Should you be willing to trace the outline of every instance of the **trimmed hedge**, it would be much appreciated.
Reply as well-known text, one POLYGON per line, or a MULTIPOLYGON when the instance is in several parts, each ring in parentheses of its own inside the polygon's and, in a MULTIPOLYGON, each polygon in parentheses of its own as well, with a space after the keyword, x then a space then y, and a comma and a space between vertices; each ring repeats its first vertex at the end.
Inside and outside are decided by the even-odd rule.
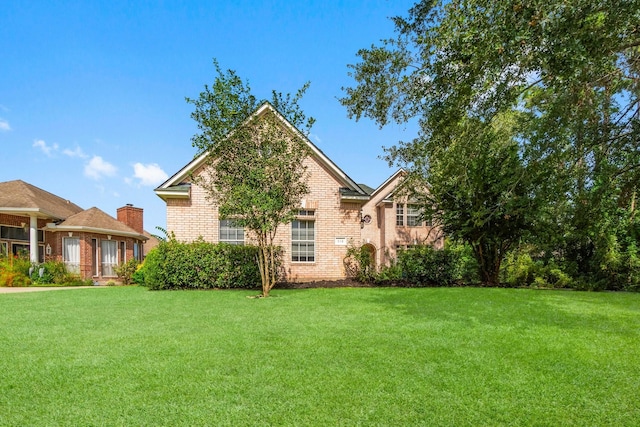
POLYGON ((140 271, 135 275, 144 277, 144 285, 153 290, 172 289, 252 288, 258 287, 261 283, 260 274, 257 262, 258 248, 254 246, 233 245, 222 243, 215 244, 205 242, 201 239, 191 243, 183 243, 171 240, 162 243, 148 254, 140 271))
POLYGON ((461 257, 459 252, 448 249, 435 249, 430 246, 421 246, 398 252, 398 264, 402 273, 403 280, 416 286, 450 286, 456 283, 460 278, 460 263, 461 257))

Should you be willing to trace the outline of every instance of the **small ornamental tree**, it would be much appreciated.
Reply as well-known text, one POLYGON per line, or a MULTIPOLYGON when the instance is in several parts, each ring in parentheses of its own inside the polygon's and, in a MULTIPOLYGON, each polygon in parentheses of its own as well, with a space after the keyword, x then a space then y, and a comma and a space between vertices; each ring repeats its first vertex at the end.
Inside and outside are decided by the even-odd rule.
POLYGON ((294 220, 302 199, 309 192, 307 182, 308 176, 304 162, 309 153, 306 137, 315 119, 305 117, 298 103, 309 86, 308 81, 293 97, 272 91, 272 100, 259 102, 252 94, 248 82, 243 82, 233 70, 222 71, 218 63, 214 60, 217 76, 212 87, 207 86, 197 99, 186 99, 196 107, 191 116, 197 122, 199 131, 192 139, 193 145, 202 153, 208 153, 206 166, 193 180, 204 188, 210 201, 217 206, 221 219, 231 219, 254 237, 259 249, 258 261, 262 284, 262 296, 267 297, 277 280, 277 249, 274 241, 279 226, 294 220))

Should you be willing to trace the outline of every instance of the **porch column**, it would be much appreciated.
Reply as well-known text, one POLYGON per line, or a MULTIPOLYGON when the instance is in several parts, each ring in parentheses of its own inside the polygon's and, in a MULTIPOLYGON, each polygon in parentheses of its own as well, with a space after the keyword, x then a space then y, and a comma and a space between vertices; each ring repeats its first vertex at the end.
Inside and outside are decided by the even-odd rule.
POLYGON ((37 220, 37 216, 30 216, 30 259, 32 263, 39 263, 38 248, 38 239, 37 220))

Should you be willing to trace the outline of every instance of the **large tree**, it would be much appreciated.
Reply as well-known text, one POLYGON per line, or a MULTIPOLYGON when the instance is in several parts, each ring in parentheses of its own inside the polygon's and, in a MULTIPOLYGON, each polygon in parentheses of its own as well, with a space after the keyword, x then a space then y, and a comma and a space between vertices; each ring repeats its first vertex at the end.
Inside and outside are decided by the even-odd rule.
POLYGON ((260 101, 252 94, 248 82, 244 81, 232 70, 223 71, 217 62, 213 60, 217 75, 212 86, 206 86, 197 99, 186 98, 196 108, 191 116, 197 122, 199 131, 192 139, 193 145, 202 153, 208 153, 207 167, 193 177, 206 191, 210 201, 218 207, 220 217, 230 219, 242 226, 253 236, 260 249, 258 261, 262 280, 262 296, 267 297, 277 280, 278 254, 274 241, 279 226, 293 220, 303 197, 308 193, 307 176, 304 160, 309 153, 305 138, 315 120, 306 117, 299 105, 299 101, 308 87, 308 82, 293 96, 273 91, 270 103, 260 101))
MULTIPOLYGON (((639 182, 640 12, 640 0, 623 1, 561 0, 530 1, 504 0, 419 1, 409 12, 408 18, 395 17, 396 37, 383 41, 382 45, 360 50, 361 62, 351 66, 356 85, 347 89, 342 101, 353 118, 370 117, 383 126, 390 121, 402 123, 417 117, 420 125, 419 135, 414 140, 401 142, 389 151, 389 158, 428 180, 436 163, 440 169, 450 161, 449 173, 465 174, 455 163, 472 162, 472 170, 483 170, 481 181, 497 190, 521 183, 518 170, 523 166, 530 181, 525 193, 537 200, 538 220, 545 217, 560 228, 567 228, 567 221, 558 225, 559 219, 602 214, 611 204, 601 202, 615 196, 616 205, 634 209, 634 197, 639 182), (491 167, 487 156, 437 158, 452 145, 465 144, 480 150, 484 139, 473 135, 490 135, 497 123, 510 113, 522 117, 511 130, 521 164, 516 166, 510 183, 507 174, 491 167), (468 133, 470 123, 474 128, 473 134, 468 133)), ((443 208, 455 209, 449 218, 443 216, 444 226, 463 234, 468 241, 473 242, 472 233, 463 232, 466 222, 457 221, 470 206, 461 203, 458 207, 440 203, 445 197, 446 187, 431 186, 433 197, 427 201, 427 211, 437 212, 443 208)), ((494 217, 494 210, 480 209, 473 213, 482 223, 494 217)), ((469 191, 482 195, 482 187, 470 187, 469 191)), ((507 190, 502 197, 522 197, 507 190)), ((513 227, 514 239, 522 232, 513 227)))

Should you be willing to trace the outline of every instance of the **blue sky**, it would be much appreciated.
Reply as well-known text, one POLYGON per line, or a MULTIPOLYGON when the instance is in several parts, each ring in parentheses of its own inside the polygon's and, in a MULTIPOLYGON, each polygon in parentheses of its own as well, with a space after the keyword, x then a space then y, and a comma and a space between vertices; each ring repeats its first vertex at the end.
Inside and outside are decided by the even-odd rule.
POLYGON ((306 114, 317 118, 310 139, 355 181, 376 187, 395 171, 379 158, 383 147, 414 136, 412 131, 396 125, 382 130, 369 120, 351 121, 337 100, 342 94, 341 87, 351 85, 347 65, 357 61, 356 52, 394 34, 390 16, 405 15, 414 1, 241 1, 78 1, 5 1, 0 9, 0 181, 20 179, 70 200, 84 208, 95 206, 114 216, 116 209, 128 202, 145 209, 145 229, 155 233, 155 226, 165 226, 165 203, 152 192, 154 188, 190 161, 196 153, 189 139, 198 131, 185 97, 195 98, 215 78, 212 58, 217 58, 223 69, 233 69, 248 82, 257 98, 268 98, 272 90, 294 93, 307 80, 312 84, 301 104, 306 114))

